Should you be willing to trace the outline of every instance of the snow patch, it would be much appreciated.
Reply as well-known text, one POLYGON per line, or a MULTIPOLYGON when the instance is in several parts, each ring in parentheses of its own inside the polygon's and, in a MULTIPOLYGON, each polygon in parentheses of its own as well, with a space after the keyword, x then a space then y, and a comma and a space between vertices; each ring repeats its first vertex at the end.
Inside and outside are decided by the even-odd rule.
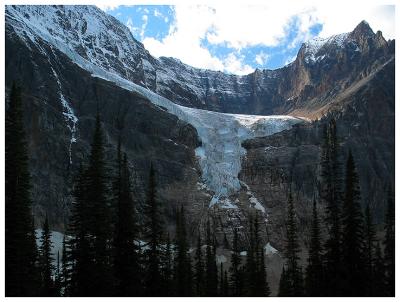
POLYGON ((216 260, 217 264, 225 263, 227 262, 227 258, 223 255, 216 255, 216 260))
POLYGON ((249 198, 249 202, 251 203, 254 208, 264 213, 264 214, 266 213, 265 209, 258 200, 258 199, 253 196, 249 198))
POLYGON ((322 55, 318 56, 318 54, 323 47, 327 45, 335 44, 336 46, 340 48, 344 48, 346 42, 349 35, 349 33, 343 33, 326 38, 316 37, 304 43, 305 51, 305 62, 308 63, 312 63, 323 60, 325 57, 325 55, 322 55))
MULTIPOLYGON (((53 258, 53 264, 56 265, 57 263, 57 254, 58 252, 60 256, 60 260, 61 262, 62 254, 62 245, 64 234, 54 231, 50 231, 50 239, 52 244, 51 247, 51 254, 53 258)), ((41 245, 41 238, 43 230, 39 228, 35 230, 36 242, 37 246, 40 247, 41 245)))
POLYGON ((278 253, 278 250, 273 247, 270 243, 269 241, 264 247, 265 255, 272 255, 278 253))

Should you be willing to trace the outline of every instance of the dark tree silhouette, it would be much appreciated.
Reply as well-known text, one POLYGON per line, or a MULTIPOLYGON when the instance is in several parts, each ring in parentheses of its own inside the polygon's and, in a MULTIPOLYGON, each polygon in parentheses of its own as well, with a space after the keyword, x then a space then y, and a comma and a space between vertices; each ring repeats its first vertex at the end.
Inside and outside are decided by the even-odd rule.
POLYGON ((391 189, 388 190, 387 208, 386 212, 385 221, 384 255, 384 259, 386 267, 386 274, 387 296, 395 296, 395 209, 393 197, 393 193, 391 189))
POLYGON ((47 214, 44 222, 40 241, 39 258, 41 278, 41 296, 45 296, 49 297, 55 295, 55 288, 54 284, 53 275, 55 268, 53 264, 54 258, 51 252, 53 245, 51 241, 51 235, 49 227, 48 219, 47 214))
POLYGON ((360 195, 359 180, 352 154, 350 150, 346 166, 345 195, 343 206, 343 217, 342 221, 343 227, 343 261, 345 269, 344 282, 344 295, 349 296, 361 296, 366 294, 366 277, 364 247, 364 224, 363 217, 360 205, 360 195))
POLYGON ((337 135, 336 121, 332 118, 328 125, 324 127, 324 132, 321 159, 321 173, 322 183, 321 198, 326 206, 326 217, 325 222, 328 229, 328 237, 325 244, 324 267, 325 265, 325 285, 324 290, 326 296, 340 296, 342 293, 342 278, 343 270, 341 244, 341 212, 340 212, 342 200, 342 167, 340 159, 339 141, 337 135))
POLYGON ((298 255, 300 251, 297 232, 298 232, 297 227, 295 215, 295 211, 291 192, 289 192, 286 226, 286 242, 284 255, 285 255, 286 264, 285 275, 281 276, 281 278, 284 278, 282 286, 285 290, 283 293, 280 293, 281 296, 285 295, 286 296, 302 296, 304 291, 303 288, 303 281, 302 272, 301 268, 299 264, 299 257, 298 255))
POLYGON ((145 237, 148 247, 145 254, 145 265, 146 269, 145 278, 145 285, 146 295, 151 296, 158 296, 162 294, 161 257, 161 251, 160 246, 163 235, 163 223, 161 215, 161 207, 158 200, 155 173, 152 163, 150 167, 148 189, 145 208, 146 221, 145 219, 145 237))
POLYGON ((323 253, 321 241, 320 221, 319 219, 315 199, 313 205, 312 221, 311 232, 311 238, 309 250, 308 263, 306 270, 305 287, 307 296, 324 296, 323 287, 323 280, 324 282, 322 256, 323 253))
POLYGON ((23 110, 21 94, 21 89, 13 82, 8 103, 6 106, 5 123, 5 272, 6 276, 5 285, 5 296, 35 296, 39 287, 39 274, 37 266, 37 251, 35 234, 31 206, 32 203, 30 193, 31 185, 28 164, 29 161, 23 121, 23 110))
POLYGON ((116 218, 114 236, 114 252, 113 257, 114 275, 116 283, 115 286, 115 295, 120 296, 137 296, 142 293, 141 278, 141 269, 139 261, 139 251, 135 241, 137 237, 137 228, 135 220, 135 212, 131 186, 131 177, 128 165, 128 160, 126 154, 122 155, 121 148, 121 139, 119 139, 117 154, 117 166, 115 178, 113 186, 113 196, 116 207, 116 218))

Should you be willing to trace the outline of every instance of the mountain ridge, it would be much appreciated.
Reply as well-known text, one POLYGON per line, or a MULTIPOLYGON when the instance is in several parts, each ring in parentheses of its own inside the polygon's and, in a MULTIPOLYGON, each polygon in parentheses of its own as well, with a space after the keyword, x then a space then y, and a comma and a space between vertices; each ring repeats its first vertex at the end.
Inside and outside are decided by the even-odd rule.
MULTIPOLYGON (((127 27, 116 19, 106 14, 96 7, 76 6, 78 7, 63 6, 54 8, 52 20, 57 19, 63 20, 67 28, 73 28, 75 43, 68 42, 68 38, 58 33, 62 40, 72 45, 76 52, 100 67, 111 71, 126 79, 151 90, 163 96, 180 105, 222 112, 266 115, 271 114, 285 114, 294 109, 299 109, 299 105, 294 104, 293 99, 298 98, 297 103, 306 102, 309 97, 308 92, 311 86, 319 85, 321 75, 314 75, 314 69, 327 68, 333 69, 339 66, 329 66, 337 56, 348 61, 339 64, 362 65, 360 61, 370 56, 370 52, 377 49, 382 49, 388 61, 390 55, 389 44, 395 41, 387 43, 379 32, 376 35, 364 20, 350 33, 336 35, 326 39, 316 38, 302 44, 295 61, 283 67, 274 70, 262 69, 244 76, 239 76, 216 71, 195 68, 183 63, 179 59, 162 57, 158 59, 153 57, 139 41, 135 40, 127 27), (113 33, 119 28, 123 28, 124 35, 106 49, 103 44, 112 43, 109 39, 103 38, 101 31, 93 36, 85 27, 85 13, 80 15, 84 21, 68 23, 64 20, 75 10, 80 11, 92 10, 101 17, 102 23, 107 23, 110 19, 113 26, 106 26, 106 33, 113 33), (121 38, 123 42, 118 43, 121 38)), ((6 12, 6 18, 14 17, 24 23, 24 17, 14 9, 7 7, 6 12)), ((336 73, 330 76, 329 81, 346 81, 347 71, 341 74, 336 73)), ((51 31, 57 31, 52 29, 54 23, 46 21, 51 31)), ((327 92, 325 88, 317 87, 322 92, 317 96, 327 92)), ((40 14, 35 14, 36 18, 40 18, 40 14)), ((22 12, 24 8, 18 7, 22 12)))

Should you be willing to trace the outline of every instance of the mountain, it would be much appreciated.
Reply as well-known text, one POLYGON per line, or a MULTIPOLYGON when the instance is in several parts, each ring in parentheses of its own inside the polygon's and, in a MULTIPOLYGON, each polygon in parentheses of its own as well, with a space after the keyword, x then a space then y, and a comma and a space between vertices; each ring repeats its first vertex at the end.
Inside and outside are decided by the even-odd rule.
MULTIPOLYGON (((72 183, 79 165, 87 159, 96 112, 100 113, 107 140, 106 153, 110 163, 115 158, 117 137, 120 131, 119 126, 123 121, 123 149, 127 153, 134 172, 134 188, 137 201, 143 200, 149 168, 152 162, 157 172, 158 194, 162 197, 168 229, 173 230, 174 209, 184 203, 189 216, 191 241, 210 218, 220 244, 226 236, 230 241, 234 225, 246 228, 248 213, 257 211, 264 216, 265 228, 263 239, 266 246, 281 251, 287 195, 289 188, 293 191, 302 233, 308 229, 312 201, 319 196, 318 173, 322 127, 330 117, 336 117, 343 160, 351 147, 359 171, 364 203, 370 202, 376 220, 382 221, 387 187, 394 184, 394 41, 386 41, 380 32, 374 33, 364 20, 352 32, 323 39, 317 38, 303 44, 293 62, 277 70, 258 70, 248 75, 240 76, 193 68, 173 58, 154 58, 122 23, 93 6, 6 6, 6 96, 14 79, 22 83, 33 187, 34 212, 38 222, 48 213, 50 222, 55 230, 63 231, 68 218, 72 197, 72 183)), ((276 291, 276 281, 281 269, 281 259, 273 252, 267 260, 272 290, 276 291)), ((302 236, 301 246, 308 246, 308 237, 302 236)))

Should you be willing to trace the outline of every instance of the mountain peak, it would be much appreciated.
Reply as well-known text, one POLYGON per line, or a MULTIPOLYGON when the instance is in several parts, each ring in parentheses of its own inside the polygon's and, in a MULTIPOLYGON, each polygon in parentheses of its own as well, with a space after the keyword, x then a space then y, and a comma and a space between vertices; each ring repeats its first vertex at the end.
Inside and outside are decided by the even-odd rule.
POLYGON ((369 24, 364 20, 358 24, 352 32, 351 35, 354 37, 369 36, 373 36, 374 34, 374 33, 369 24))

